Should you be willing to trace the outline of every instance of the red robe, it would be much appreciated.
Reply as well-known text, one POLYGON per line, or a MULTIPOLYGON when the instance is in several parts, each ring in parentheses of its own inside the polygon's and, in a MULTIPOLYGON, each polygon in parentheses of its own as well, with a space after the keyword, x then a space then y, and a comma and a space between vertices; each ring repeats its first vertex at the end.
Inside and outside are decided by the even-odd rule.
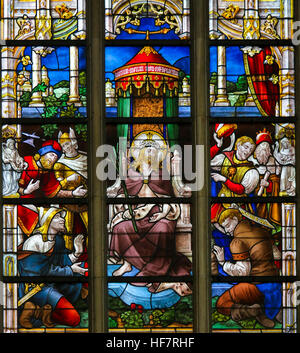
MULTIPOLYGON (((36 162, 32 156, 27 156, 23 158, 28 165, 27 169, 23 171, 21 177, 19 181, 19 187, 25 189, 26 189, 29 184, 31 180, 36 181, 40 180, 40 185, 39 189, 34 192, 30 194, 20 196, 21 199, 34 199, 43 197, 50 198, 55 197, 61 188, 59 181, 56 179, 54 171, 50 170, 43 170, 38 166, 36 162)), ((38 222, 38 213, 22 205, 18 205, 18 223, 21 228, 23 232, 29 236, 32 232, 36 226, 38 222)))

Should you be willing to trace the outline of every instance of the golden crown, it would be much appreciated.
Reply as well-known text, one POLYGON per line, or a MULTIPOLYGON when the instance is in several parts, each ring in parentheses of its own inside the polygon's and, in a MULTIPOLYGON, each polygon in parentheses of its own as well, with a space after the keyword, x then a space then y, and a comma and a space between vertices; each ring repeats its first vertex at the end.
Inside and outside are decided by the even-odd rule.
POLYGON ((55 8, 56 12, 59 14, 60 18, 65 19, 70 19, 73 15, 72 13, 64 3, 61 5, 57 5, 55 8))

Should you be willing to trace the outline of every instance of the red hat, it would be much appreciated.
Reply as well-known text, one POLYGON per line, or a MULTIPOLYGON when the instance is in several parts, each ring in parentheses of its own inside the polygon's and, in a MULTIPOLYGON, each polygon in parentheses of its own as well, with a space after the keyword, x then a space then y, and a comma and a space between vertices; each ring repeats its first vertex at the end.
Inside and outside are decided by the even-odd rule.
POLYGON ((256 145, 258 145, 263 142, 267 142, 271 144, 272 142, 272 138, 270 132, 266 130, 266 128, 262 129, 264 130, 258 132, 256 138, 256 145))
POLYGON ((215 131, 217 134, 218 138, 227 137, 231 135, 237 128, 237 125, 235 124, 225 124, 221 123, 219 124, 215 124, 215 131))
POLYGON ((59 159, 61 157, 62 153, 62 149, 58 142, 54 140, 49 140, 45 142, 44 142, 38 152, 39 155, 42 156, 49 152, 52 152, 58 155, 59 159))

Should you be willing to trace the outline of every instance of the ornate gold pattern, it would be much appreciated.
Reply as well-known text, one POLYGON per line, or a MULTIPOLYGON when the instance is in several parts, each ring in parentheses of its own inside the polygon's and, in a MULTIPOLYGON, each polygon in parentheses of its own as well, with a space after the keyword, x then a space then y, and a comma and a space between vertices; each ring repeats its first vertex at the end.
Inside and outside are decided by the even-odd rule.
POLYGON ((230 21, 231 22, 236 24, 237 23, 237 19, 235 18, 240 10, 240 7, 232 4, 231 4, 223 11, 222 16, 222 17, 230 21))
POLYGON ((251 16, 244 18, 244 31, 243 35, 244 39, 259 39, 260 37, 260 32, 259 19, 255 18, 252 14, 251 16), (249 35, 247 34, 250 34, 250 38, 246 37, 249 35))
POLYGON ((61 6, 59 5, 58 4, 55 8, 55 10, 59 15, 61 19, 69 19, 73 17, 73 15, 71 11, 69 9, 65 4, 64 2, 61 6))
POLYGON ((159 5, 154 4, 150 2, 136 5, 131 8, 126 9, 124 14, 120 15, 116 24, 115 33, 120 34, 122 29, 130 34, 135 33, 142 34, 146 34, 146 39, 149 40, 149 35, 152 34, 160 34, 158 33, 167 34, 170 30, 174 30, 176 34, 180 34, 180 26, 177 19, 176 15, 172 14, 169 10, 159 5), (126 28, 126 25, 130 24, 134 26, 140 26, 141 22, 140 19, 144 17, 151 17, 155 18, 155 26, 161 26, 166 24, 170 27, 161 29, 157 31, 149 32, 151 31, 140 31, 136 29, 130 28, 126 28))
POLYGON ((278 19, 270 14, 268 14, 268 15, 265 22, 262 24, 261 29, 261 30, 275 38, 280 39, 280 36, 277 34, 276 27, 278 23, 278 19))

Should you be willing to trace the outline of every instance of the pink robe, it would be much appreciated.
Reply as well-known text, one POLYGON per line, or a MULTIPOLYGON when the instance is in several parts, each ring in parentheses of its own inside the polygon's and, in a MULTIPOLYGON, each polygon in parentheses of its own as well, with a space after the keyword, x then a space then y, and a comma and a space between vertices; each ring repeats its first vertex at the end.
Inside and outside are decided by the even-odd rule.
MULTIPOLYGON (((131 220, 125 220, 117 224, 113 229, 109 255, 114 256, 115 252, 123 259, 139 270, 138 276, 189 276, 192 269, 192 265, 189 259, 184 255, 176 251, 175 232, 177 221, 164 218, 155 222, 149 222, 152 215, 161 211, 158 206, 154 206, 148 214, 142 219, 136 221, 138 232, 136 233, 131 220)), ((162 180, 161 178, 154 180, 150 175, 148 185, 154 193, 162 195, 174 196, 172 186, 169 180, 162 180)), ((125 180, 129 196, 137 195, 143 184, 143 178, 138 172, 131 172, 130 177, 125 180)), ((153 292, 158 288, 159 283, 153 283, 149 290, 153 292)), ((136 285, 145 285, 138 282, 136 285)), ((123 193, 122 189, 119 193, 123 193)), ((151 199, 150 203, 154 203, 151 199)))

